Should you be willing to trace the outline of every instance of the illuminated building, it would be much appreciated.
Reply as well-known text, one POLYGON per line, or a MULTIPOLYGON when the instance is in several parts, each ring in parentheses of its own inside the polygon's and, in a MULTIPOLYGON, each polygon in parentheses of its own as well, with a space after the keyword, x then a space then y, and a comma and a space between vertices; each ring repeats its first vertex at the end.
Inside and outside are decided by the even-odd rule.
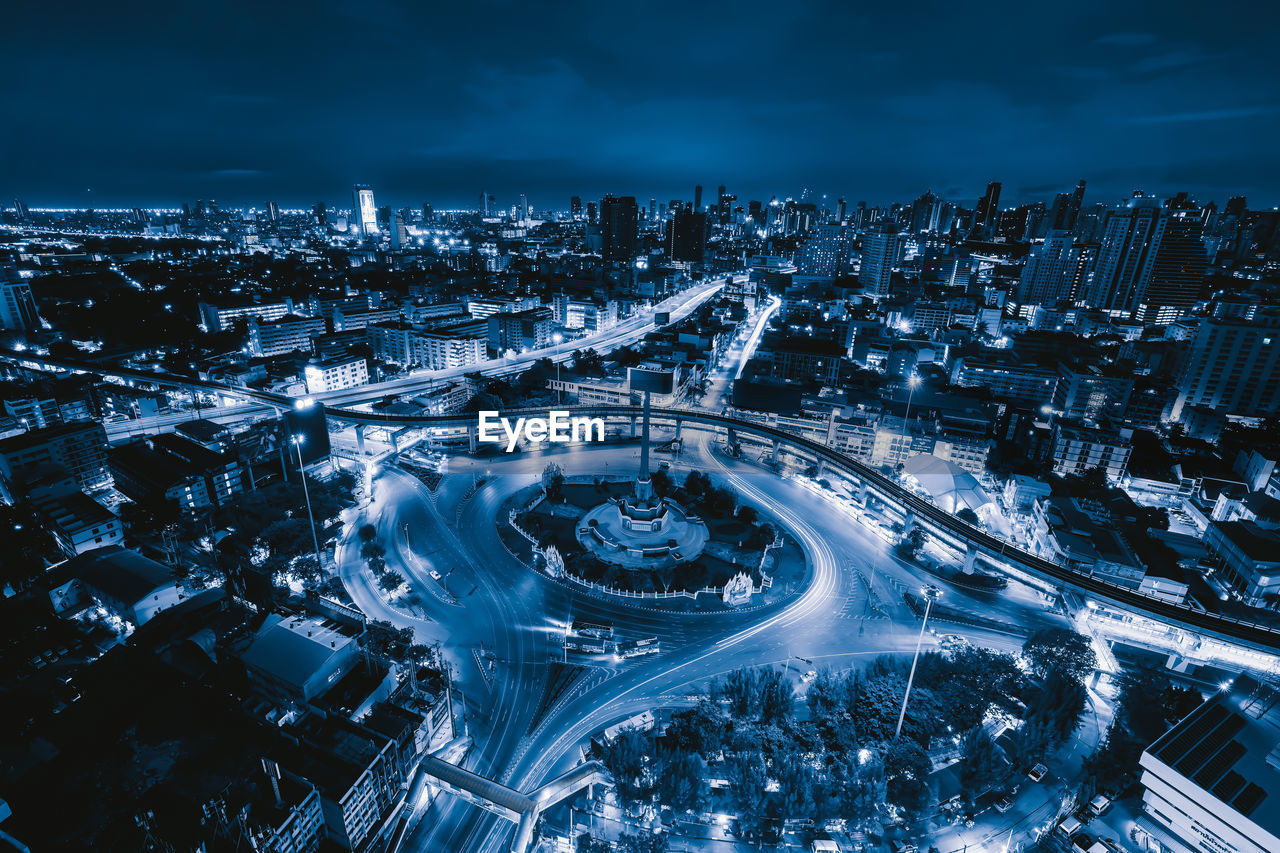
POLYGON ((353 218, 360 235, 363 239, 370 239, 379 236, 380 232, 377 222, 377 209, 372 188, 362 185, 355 185, 353 189, 353 218))

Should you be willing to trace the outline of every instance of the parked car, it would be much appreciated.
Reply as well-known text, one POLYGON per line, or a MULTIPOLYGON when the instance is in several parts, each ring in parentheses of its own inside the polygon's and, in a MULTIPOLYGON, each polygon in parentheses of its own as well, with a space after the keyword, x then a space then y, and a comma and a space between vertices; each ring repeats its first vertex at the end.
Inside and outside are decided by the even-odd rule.
POLYGON ((994 805, 997 810, 1002 813, 1007 813, 1014 805, 1012 798, 1006 796, 995 803, 994 805))
POLYGON ((1094 797, 1089 804, 1089 809, 1096 815, 1102 815, 1111 807, 1111 800, 1106 796, 1101 794, 1094 797))
POLYGON ((1034 782, 1039 782, 1045 775, 1048 769, 1046 765, 1042 763, 1037 763, 1028 773, 1028 777, 1034 782))

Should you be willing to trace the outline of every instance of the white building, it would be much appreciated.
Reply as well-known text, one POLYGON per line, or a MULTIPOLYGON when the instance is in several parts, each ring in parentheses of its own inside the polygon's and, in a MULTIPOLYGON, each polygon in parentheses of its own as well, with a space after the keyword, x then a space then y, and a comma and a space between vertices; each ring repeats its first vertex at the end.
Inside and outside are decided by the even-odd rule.
POLYGON ((1275 853, 1280 847, 1280 693, 1242 675, 1213 696, 1144 751, 1140 761, 1144 799, 1137 830, 1148 835, 1148 849, 1182 853, 1275 853))
POLYGON ((360 355, 334 358, 307 364, 304 371, 308 393, 315 394, 362 386, 368 383, 369 379, 366 359, 360 355))

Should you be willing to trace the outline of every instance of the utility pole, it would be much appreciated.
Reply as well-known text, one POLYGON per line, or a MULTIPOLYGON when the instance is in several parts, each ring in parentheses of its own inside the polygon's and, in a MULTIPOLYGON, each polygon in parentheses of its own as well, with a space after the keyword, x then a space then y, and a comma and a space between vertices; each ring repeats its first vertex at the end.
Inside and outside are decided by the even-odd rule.
POLYGON ((317 570, 322 572, 324 567, 318 543, 318 538, 316 533, 314 517, 310 500, 302 454, 301 446, 306 438, 300 434, 291 435, 291 440, 297 451, 300 477, 303 485, 305 499, 313 542, 314 552, 317 563, 317 570))
POLYGON ((914 374, 908 378, 909 393, 909 397, 900 433, 900 438, 898 460, 898 465, 902 464, 906 454, 905 437, 912 402, 915 388, 918 387, 921 381, 918 374, 914 374))
POLYGON ((928 617, 932 603, 941 596, 941 591, 937 586, 929 585, 922 590, 926 601, 926 607, 916 645, 902 706, 898 720, 894 738, 894 743, 899 738, 904 721, 924 633, 926 629, 928 617))

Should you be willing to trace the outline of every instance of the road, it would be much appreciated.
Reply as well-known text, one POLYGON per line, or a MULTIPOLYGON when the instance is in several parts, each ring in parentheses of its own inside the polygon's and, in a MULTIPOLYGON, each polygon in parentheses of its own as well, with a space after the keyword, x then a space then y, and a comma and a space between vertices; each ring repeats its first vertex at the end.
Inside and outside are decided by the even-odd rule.
MULTIPOLYGON (((907 652, 914 647, 919 624, 901 602, 900 592, 937 579, 894 559, 885 540, 850 518, 805 482, 781 478, 751 462, 722 456, 701 439, 671 464, 677 476, 696 468, 732 485, 744 499, 774 515, 803 546, 812 564, 812 582, 789 600, 743 612, 669 613, 593 597, 531 570, 510 554, 500 538, 494 521, 504 501, 536 482, 547 461, 555 460, 569 476, 633 470, 638 452, 634 444, 592 445, 479 459, 456 456, 436 496, 406 473, 387 469, 374 480, 375 502, 365 511, 388 544, 388 564, 404 572, 421 603, 421 612, 411 613, 382 602, 353 548, 344 545, 338 559, 353 599, 373 615, 414 629, 421 641, 441 641, 465 696, 467 724, 476 744, 467 768, 528 791, 575 764, 582 741, 618 719, 702 692, 710 679, 744 665, 785 665, 795 656, 841 668, 885 652, 907 652), (531 727, 549 661, 559 656, 561 631, 568 616, 612 622, 620 637, 659 636, 662 654, 625 661, 588 661, 595 669, 578 694, 531 727), (457 606, 430 594, 431 568, 443 573, 457 606), (890 618, 883 618, 868 606, 864 579, 872 577, 890 618), (494 661, 492 683, 481 671, 476 655, 481 644, 494 661), (409 523, 408 547, 401 547, 404 522, 409 523), (474 477, 488 480, 472 495, 474 477)), ((410 838, 406 849, 429 851, 500 851, 510 839, 513 826, 449 797, 441 797, 410 838)), ((1003 610, 1008 621, 1030 626, 1057 622, 1028 595, 981 601, 960 589, 947 589, 948 603, 980 612, 1003 610)), ((1013 650, 1022 637, 989 631, 955 628, 982 645, 1013 650)))

